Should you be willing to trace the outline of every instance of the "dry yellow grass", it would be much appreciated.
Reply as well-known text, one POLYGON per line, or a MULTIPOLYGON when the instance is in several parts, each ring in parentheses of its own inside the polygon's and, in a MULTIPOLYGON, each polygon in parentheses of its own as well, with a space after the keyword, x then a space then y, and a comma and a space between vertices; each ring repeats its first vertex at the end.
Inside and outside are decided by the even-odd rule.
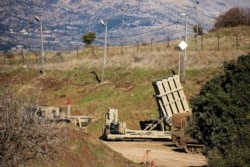
MULTIPOLYGON (((188 43, 187 54, 187 69, 210 67, 217 67, 222 65, 224 61, 235 59, 239 56, 250 52, 250 27, 244 26, 245 27, 227 28, 221 29, 204 35, 202 41, 200 36, 198 42, 198 50, 196 50, 196 38, 189 38, 187 42, 188 43), (238 41, 238 48, 237 45, 237 39, 238 41)), ((138 46, 138 50, 136 45, 132 46, 115 46, 113 47, 109 46, 107 50, 107 60, 106 67, 119 68, 133 68, 156 69, 177 69, 179 51, 175 48, 181 40, 177 41, 171 41, 167 47, 168 42, 156 43, 152 45, 145 43, 138 46)), ((103 60, 103 48, 101 47, 95 46, 94 56, 91 49, 92 48, 83 48, 77 51, 65 51, 61 52, 63 62, 60 58, 56 57, 56 52, 45 52, 45 70, 51 70, 55 69, 64 70, 75 68, 87 68, 91 69, 96 68, 101 68, 103 60)), ((35 54, 29 53, 24 63, 20 63, 20 54, 14 59, 3 59, 3 55, 0 61, 4 68, 10 67, 14 69, 24 65, 30 68, 39 69, 41 65, 40 60, 40 53, 35 54)), ((182 64, 184 52, 180 51, 182 64)))

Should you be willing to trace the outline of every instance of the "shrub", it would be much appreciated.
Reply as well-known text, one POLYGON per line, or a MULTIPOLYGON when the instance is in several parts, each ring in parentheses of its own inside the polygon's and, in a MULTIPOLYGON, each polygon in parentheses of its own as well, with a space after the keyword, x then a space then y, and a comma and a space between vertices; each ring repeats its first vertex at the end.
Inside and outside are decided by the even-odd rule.
POLYGON ((27 96, 27 94, 18 93, 18 91, 5 87, 4 89, 0 89, 0 166, 5 167, 19 166, 31 163, 44 163, 52 161, 55 156, 54 154, 58 151, 59 145, 62 141, 63 137, 59 137, 62 135, 61 126, 54 123, 49 123, 48 121, 39 119, 35 116, 35 109, 37 97, 31 96, 27 96))
POLYGON ((203 87, 198 95, 191 99, 192 110, 194 118, 191 123, 190 133, 192 131, 192 136, 196 138, 205 145, 204 153, 207 157, 210 166, 248 166, 250 159, 250 143, 248 142, 250 139, 250 105, 249 101, 250 93, 250 54, 239 57, 237 62, 233 61, 224 64, 224 74, 220 76, 216 76, 203 87))

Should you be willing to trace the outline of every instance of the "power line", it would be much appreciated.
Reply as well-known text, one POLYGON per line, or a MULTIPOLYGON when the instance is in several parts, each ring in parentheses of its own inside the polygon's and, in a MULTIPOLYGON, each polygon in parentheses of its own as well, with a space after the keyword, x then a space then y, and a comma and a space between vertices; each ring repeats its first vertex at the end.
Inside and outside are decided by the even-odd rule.
MULTIPOLYGON (((174 23, 172 23, 168 25, 163 26, 159 28, 152 30, 140 33, 130 35, 115 37, 107 37, 110 39, 119 39, 124 38, 133 37, 145 34, 151 33, 157 31, 161 29, 163 29, 167 27, 169 27, 173 25, 180 23, 178 22, 174 23)), ((96 40, 100 40, 105 38, 99 38, 96 40)))

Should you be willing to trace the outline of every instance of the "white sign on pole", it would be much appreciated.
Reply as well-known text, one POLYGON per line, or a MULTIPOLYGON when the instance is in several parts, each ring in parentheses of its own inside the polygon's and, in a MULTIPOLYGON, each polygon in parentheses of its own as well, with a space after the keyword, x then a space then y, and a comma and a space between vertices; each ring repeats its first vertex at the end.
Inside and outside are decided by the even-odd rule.
POLYGON ((181 50, 185 50, 187 47, 188 46, 186 42, 185 41, 181 41, 178 45, 181 50))

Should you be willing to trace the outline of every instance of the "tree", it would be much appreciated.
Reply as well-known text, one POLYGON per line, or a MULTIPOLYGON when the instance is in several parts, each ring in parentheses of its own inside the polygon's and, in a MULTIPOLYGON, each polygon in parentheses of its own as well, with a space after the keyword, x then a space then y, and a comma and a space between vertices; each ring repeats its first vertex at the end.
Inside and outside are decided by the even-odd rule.
POLYGON ((189 131, 193 137, 194 137, 204 144, 205 148, 204 153, 208 159, 209 166, 248 166, 250 161, 250 107, 249 99, 250 95, 250 54, 239 57, 237 61, 232 61, 224 64, 224 74, 220 76, 215 77, 203 86, 199 94, 191 99, 192 110, 193 114, 193 119, 190 123, 190 127, 189 131))
POLYGON ((47 120, 42 119, 38 119, 34 114, 37 98, 33 96, 35 91, 26 92, 27 94, 20 93, 9 88, 0 89, 0 167, 25 166, 31 166, 31 164, 36 163, 44 164, 49 163, 56 158, 55 154, 59 151, 60 145, 63 141, 64 137, 63 136, 62 125, 52 123, 47 120), (30 97, 27 96, 28 93, 30 97))
POLYGON ((96 33, 94 32, 90 32, 86 33, 86 34, 82 36, 82 40, 84 44, 85 43, 87 45, 91 45, 93 41, 94 41, 96 37, 96 33))
POLYGON ((249 25, 248 20, 248 13, 250 9, 245 9, 234 7, 236 8, 232 8, 225 13, 221 15, 216 19, 216 23, 214 25, 214 29, 217 29, 223 27, 233 27, 241 25, 249 25))

